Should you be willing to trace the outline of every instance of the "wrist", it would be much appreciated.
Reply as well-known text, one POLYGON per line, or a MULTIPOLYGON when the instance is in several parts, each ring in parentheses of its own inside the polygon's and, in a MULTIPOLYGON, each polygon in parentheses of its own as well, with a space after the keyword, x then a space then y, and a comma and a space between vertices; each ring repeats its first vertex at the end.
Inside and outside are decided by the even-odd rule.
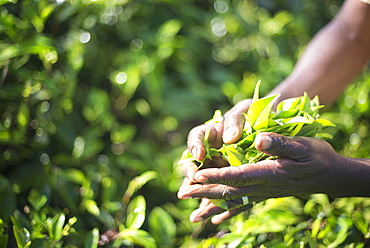
POLYGON ((368 159, 350 158, 339 155, 339 157, 337 164, 332 165, 336 168, 334 168, 332 176, 333 183, 327 193, 329 195, 335 197, 370 197, 370 160, 368 159))

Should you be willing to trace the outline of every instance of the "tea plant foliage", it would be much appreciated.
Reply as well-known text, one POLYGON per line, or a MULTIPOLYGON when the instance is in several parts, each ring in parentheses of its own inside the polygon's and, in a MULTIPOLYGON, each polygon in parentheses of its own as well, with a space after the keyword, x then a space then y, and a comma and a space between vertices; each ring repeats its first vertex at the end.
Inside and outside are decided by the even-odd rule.
MULTIPOLYGON (((293 198, 271 199, 257 204, 253 209, 217 226, 206 221, 199 224, 190 223, 188 217, 198 204, 196 200, 177 200, 176 193, 184 177, 177 162, 185 147, 187 134, 191 128, 210 119, 216 109, 224 112, 240 100, 252 97, 256 82, 261 79, 260 97, 264 96, 290 73, 299 55, 314 34, 332 18, 338 10, 342 1, 276 1, 242 0, 238 1, 104 0, 0 0, 0 247, 226 247, 361 247, 368 243, 370 216, 368 199, 353 198, 331 199, 324 195, 313 195, 301 199, 293 198)), ((369 149, 369 72, 365 70, 336 103, 321 110, 321 117, 334 123, 337 127, 328 129, 333 138, 329 141, 337 151, 346 156, 367 158, 369 149)))

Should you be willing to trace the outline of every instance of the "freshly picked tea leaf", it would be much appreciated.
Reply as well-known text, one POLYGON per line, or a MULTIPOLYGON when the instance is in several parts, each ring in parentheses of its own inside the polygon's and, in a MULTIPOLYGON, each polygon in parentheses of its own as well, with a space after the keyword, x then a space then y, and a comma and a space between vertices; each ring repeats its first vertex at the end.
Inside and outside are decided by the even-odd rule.
MULTIPOLYGON (((273 105, 279 97, 279 94, 262 98, 259 98, 259 92, 260 82, 257 82, 252 102, 245 116, 245 123, 241 139, 237 142, 233 144, 223 144, 220 149, 211 148, 208 141, 209 133, 209 129, 206 133, 204 141, 204 146, 206 151, 206 155, 204 161, 196 161, 202 166, 205 159, 212 159, 213 155, 221 156, 229 162, 230 166, 238 166, 244 164, 255 163, 262 160, 269 159, 277 159, 275 157, 264 154, 256 149, 254 143, 257 134, 261 132, 271 132, 281 134, 287 136, 300 136, 322 138, 331 138, 330 134, 325 132, 324 128, 335 125, 328 120, 320 118, 319 110, 325 106, 319 104, 319 100, 318 95, 311 100, 305 92, 303 96, 283 100, 276 106, 276 113, 272 109, 273 105)), ((222 122, 222 114, 220 110, 216 110, 213 118, 206 122, 222 122)), ((185 151, 180 161, 188 160, 195 161, 197 160, 188 151, 185 151)), ((211 200, 216 205, 222 208, 226 206, 224 203, 220 204, 220 200, 215 201, 211 200)))

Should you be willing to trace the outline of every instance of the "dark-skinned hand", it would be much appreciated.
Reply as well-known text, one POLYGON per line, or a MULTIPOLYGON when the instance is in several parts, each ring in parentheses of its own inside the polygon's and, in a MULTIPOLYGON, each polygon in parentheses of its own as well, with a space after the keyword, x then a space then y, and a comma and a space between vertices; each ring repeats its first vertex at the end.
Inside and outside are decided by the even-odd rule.
MULTIPOLYGON (((183 172, 186 177, 178 193, 179 199, 198 198, 204 199, 197 210, 192 213, 190 221, 197 222, 215 215, 211 221, 216 224, 235 215, 251 207, 251 204, 234 209, 226 211, 212 204, 208 199, 223 199, 228 200, 230 205, 238 205, 241 197, 248 196, 250 202, 257 202, 271 198, 306 195, 313 193, 326 193, 334 196, 342 194, 341 187, 345 191, 342 185, 348 159, 335 152, 329 143, 319 139, 303 137, 288 137, 272 133, 260 133, 256 139, 256 148, 269 155, 280 157, 275 160, 267 160, 252 164, 246 164, 235 167, 228 167, 208 168, 199 170, 196 164, 189 162, 183 165, 183 172)), ((213 142, 220 138, 213 136, 213 142)), ((211 136, 215 134, 218 132, 211 132, 211 136)))

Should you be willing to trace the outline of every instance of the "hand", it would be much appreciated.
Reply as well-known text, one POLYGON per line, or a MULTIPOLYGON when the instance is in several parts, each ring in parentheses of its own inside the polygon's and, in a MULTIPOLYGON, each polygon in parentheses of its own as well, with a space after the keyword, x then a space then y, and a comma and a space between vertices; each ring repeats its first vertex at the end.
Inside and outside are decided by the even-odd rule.
MULTIPOLYGON (((243 206, 241 199, 231 200, 227 202, 228 207, 233 209, 227 211, 217 206, 212 203, 207 199, 202 199, 201 203, 198 209, 194 211, 190 217, 190 222, 199 222, 209 217, 213 216, 211 220, 213 224, 219 224, 224 220, 236 215, 243 211, 250 209, 252 206, 252 204, 248 204, 243 206)), ((194 162, 185 160, 182 165, 183 171, 185 178, 181 187, 179 191, 179 198, 184 199, 192 197, 181 196, 182 189, 185 189, 191 185, 195 184, 194 175, 199 169, 198 164, 194 162)), ((215 157, 211 160, 206 160, 203 165, 201 169, 212 168, 221 168, 230 166, 227 161, 219 157, 215 157)))
MULTIPOLYGON (((269 155, 281 157, 275 160, 267 160, 259 162, 255 164, 247 164, 235 167, 211 168, 197 171, 194 173, 192 181, 185 181, 178 194, 180 199, 193 198, 203 198, 233 200, 248 196, 250 202, 258 202, 266 199, 290 196, 296 196, 314 193, 326 193, 333 196, 338 195, 338 191, 346 186, 342 184, 343 180, 343 174, 345 171, 346 159, 335 152, 327 142, 313 138, 299 137, 286 137, 278 134, 268 133, 260 133, 256 139, 256 148, 261 151, 269 155)), ((214 212, 218 212, 215 206, 208 206, 201 205, 199 209, 195 210, 192 216, 193 220, 208 218, 214 212)), ((231 217, 239 213, 238 210, 234 210, 235 214, 230 213, 218 217, 218 222, 231 217)), ((183 170, 188 172, 188 168, 184 166, 183 170)))
MULTIPOLYGON (((241 101, 237 104, 224 115, 224 121, 221 123, 209 123, 198 126, 191 130, 188 136, 188 149, 196 160, 200 161, 203 160, 206 152, 203 143, 206 131, 208 128, 210 132, 209 140, 211 147, 217 148, 221 147, 223 143, 232 143, 236 142, 240 139, 244 125, 245 119, 243 113, 246 113, 252 101, 251 99, 241 101)), ((190 218, 191 222, 198 222, 213 215, 218 214, 212 218, 212 222, 216 224, 241 212, 251 208, 251 204, 227 211, 216 206, 206 199, 202 199, 202 202, 197 210, 195 210, 190 218)), ((185 188, 195 182, 194 177, 195 173, 199 170, 197 164, 193 162, 187 162, 182 165, 183 173, 186 177, 179 192, 182 192, 181 188, 185 188)), ((219 159, 214 163, 207 165, 208 161, 205 161, 203 168, 210 167, 224 167, 229 165, 225 160, 219 159)), ((229 201, 229 205, 240 205, 240 202, 234 201, 229 201)), ((187 197, 178 195, 180 198, 184 199, 187 197)))
POLYGON ((242 212, 248 210, 252 208, 252 204, 245 205, 238 208, 233 209, 229 210, 225 210, 211 203, 212 202, 208 199, 203 198, 198 208, 199 209, 194 210, 190 216, 190 221, 194 223, 202 221, 205 219, 212 217, 211 222, 216 225, 221 223, 223 221, 237 215, 242 212))
POLYGON ((209 123, 201 125, 196 127, 191 130, 188 136, 188 149, 194 157, 199 161, 204 159, 205 153, 203 142, 206 130, 210 128, 210 136, 209 141, 212 147, 219 148, 224 143, 228 144, 237 142, 240 139, 244 125, 245 119, 243 113, 246 113, 252 101, 251 99, 247 99, 239 102, 231 109, 225 113, 224 117, 224 121, 221 123, 209 123))

